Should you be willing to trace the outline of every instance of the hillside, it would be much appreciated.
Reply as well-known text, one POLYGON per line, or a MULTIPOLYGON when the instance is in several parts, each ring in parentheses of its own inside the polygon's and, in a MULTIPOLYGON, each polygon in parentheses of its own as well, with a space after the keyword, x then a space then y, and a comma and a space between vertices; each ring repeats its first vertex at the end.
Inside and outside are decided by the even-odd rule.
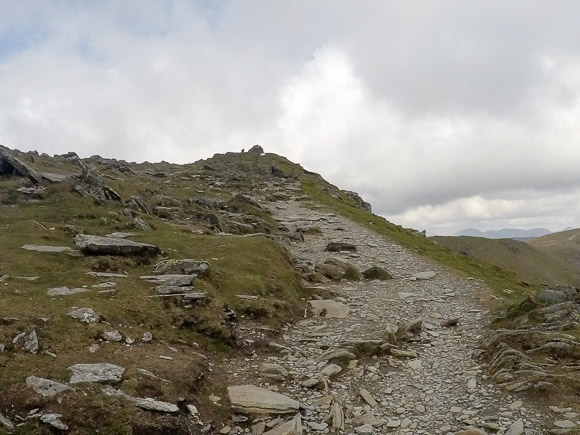
POLYGON ((580 229, 573 229, 565 231, 551 234, 535 239, 529 243, 530 245, 554 257, 559 259, 567 264, 572 268, 576 270, 580 270, 580 229))
MULTIPOLYGON (((422 363, 408 363, 422 353, 431 366, 421 374, 423 383, 438 378, 444 366, 445 383, 456 383, 453 393, 432 399, 440 408, 424 410, 421 419, 407 420, 429 433, 451 405, 449 398, 466 394, 463 380, 457 377, 457 363, 467 371, 476 363, 470 359, 482 330, 491 321, 487 314, 491 292, 502 306, 521 301, 536 289, 513 272, 452 251, 410 229, 405 229, 371 213, 370 208, 356 193, 343 191, 293 162, 255 146, 249 152, 220 154, 191 164, 135 163, 95 156, 81 160, 74 152, 52 156, 0 148, 0 429, 21 434, 58 432, 127 434, 254 433, 261 434, 304 433, 281 430, 307 421, 306 433, 324 432, 326 428, 352 432, 360 415, 350 404, 361 402, 358 379, 363 365, 401 375, 401 388, 394 397, 410 399, 404 385, 417 382, 412 371, 420 369, 422 363), (291 422, 276 417, 278 410, 257 411, 241 399, 234 392, 259 391, 258 398, 279 391, 299 398, 306 408, 286 399, 284 412, 298 413, 291 422), (234 380, 251 384, 247 389, 231 389, 234 380), (431 339, 441 344, 431 350, 431 339)), ((385 407, 373 410, 385 426, 397 404, 385 394, 385 407)), ((485 403, 491 416, 500 400, 507 407, 506 397, 488 385, 491 399, 485 403)), ((488 382, 480 369, 471 382, 488 382)), ((417 404, 432 400, 419 394, 417 404)), ((369 391, 382 384, 371 381, 369 391)), ((504 427, 517 423, 507 418, 504 427)), ((459 428, 453 416, 450 427, 459 428)))
MULTIPOLYGON (((521 280, 536 285, 552 286, 562 284, 580 286, 580 271, 561 259, 554 257, 544 250, 538 248, 534 242, 529 244, 524 242, 510 239, 493 239, 463 236, 452 237, 437 236, 429 238, 445 247, 464 256, 477 259, 515 273, 521 280)), ((541 237, 552 237, 553 235, 541 237)))
POLYGON ((456 233, 456 236, 462 236, 479 237, 493 239, 500 239, 509 238, 519 240, 528 240, 550 234, 550 231, 544 228, 536 228, 527 230, 512 228, 504 228, 500 230, 491 230, 483 231, 472 228, 467 228, 456 233))

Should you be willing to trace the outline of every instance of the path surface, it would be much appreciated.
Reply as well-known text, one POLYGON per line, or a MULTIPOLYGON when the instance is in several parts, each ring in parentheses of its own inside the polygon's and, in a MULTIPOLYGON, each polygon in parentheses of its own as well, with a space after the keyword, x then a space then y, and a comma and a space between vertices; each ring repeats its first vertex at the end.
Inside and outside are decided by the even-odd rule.
POLYGON ((322 261, 328 257, 338 257, 355 265, 361 270, 373 265, 383 266, 395 276, 393 280, 330 283, 322 286, 336 293, 338 299, 350 307, 350 312, 346 318, 309 317, 299 322, 275 341, 287 348, 237 361, 231 372, 230 384, 253 384, 279 391, 300 401, 307 409, 303 414, 304 433, 328 433, 332 428, 332 403, 339 404, 345 419, 344 429, 339 433, 452 434, 471 427, 484 431, 472 433, 498 433, 519 434, 522 421, 527 434, 548 433, 545 423, 554 421, 556 415, 545 415, 497 388, 488 378, 478 358, 478 342, 489 319, 477 296, 482 290, 481 284, 474 280, 458 276, 342 217, 322 211, 313 211, 299 201, 278 202, 273 211, 280 222, 290 227, 316 225, 322 230, 322 234, 305 236, 305 243, 293 243, 289 250, 298 262, 322 261), (395 357, 387 352, 353 361, 338 374, 323 378, 319 375, 329 363, 322 357, 329 349, 338 348, 347 341, 368 341, 380 339, 387 324, 403 324, 414 319, 422 319, 422 329, 400 345, 400 349, 417 353, 417 358, 395 357), (277 363, 289 372, 284 381, 279 382, 262 376, 258 367, 263 363, 277 363), (350 242, 358 247, 356 253, 329 253, 324 250, 329 241, 350 242), (325 389, 323 381, 313 388, 301 386, 309 378, 329 380, 325 389), (432 279, 414 280, 414 274, 427 271, 437 272, 432 279), (360 395, 360 389, 366 389, 378 404, 371 406, 360 395), (444 320, 460 317, 458 325, 454 327, 441 326, 444 320))

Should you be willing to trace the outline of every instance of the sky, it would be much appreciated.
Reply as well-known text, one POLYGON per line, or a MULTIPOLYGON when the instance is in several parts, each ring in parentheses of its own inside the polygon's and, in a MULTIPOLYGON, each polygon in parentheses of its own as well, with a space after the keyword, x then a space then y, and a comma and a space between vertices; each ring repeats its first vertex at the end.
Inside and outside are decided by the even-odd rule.
POLYGON ((123 0, 24 0, 0 0, 0 143, 10 148, 58 154, 74 151, 85 158, 94 154, 131 161, 168 161, 182 164, 259 144, 267 151, 283 155, 344 189, 356 191, 373 206, 373 211, 398 224, 437 234, 451 234, 463 228, 493 229, 545 227, 553 231, 580 226, 580 5, 577 0, 438 0, 362 1, 342 0, 123 0))

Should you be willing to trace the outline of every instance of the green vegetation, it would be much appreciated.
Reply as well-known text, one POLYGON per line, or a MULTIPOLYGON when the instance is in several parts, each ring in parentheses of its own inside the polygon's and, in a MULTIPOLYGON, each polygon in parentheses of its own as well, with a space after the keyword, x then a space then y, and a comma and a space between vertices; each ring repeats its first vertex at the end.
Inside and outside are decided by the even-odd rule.
POLYGON ((462 236, 460 237, 431 237, 430 239, 451 250, 469 258, 474 258, 495 266, 514 271, 521 280, 537 285, 553 286, 558 284, 575 285, 580 285, 580 274, 571 266, 558 258, 554 257, 530 244, 510 239, 490 239, 462 236))

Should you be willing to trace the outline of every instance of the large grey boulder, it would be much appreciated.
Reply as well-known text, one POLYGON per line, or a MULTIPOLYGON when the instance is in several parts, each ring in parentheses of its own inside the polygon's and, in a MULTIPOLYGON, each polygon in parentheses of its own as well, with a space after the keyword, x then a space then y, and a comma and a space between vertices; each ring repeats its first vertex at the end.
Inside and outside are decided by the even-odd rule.
POLYGON ((264 154, 264 150, 263 147, 257 144, 253 146, 248 150, 248 153, 251 153, 260 155, 264 154))
POLYGON ((73 372, 69 383, 73 384, 85 382, 116 382, 120 381, 125 370, 123 367, 108 363, 99 363, 95 364, 76 364, 67 368, 73 372))
POLYGON ((158 247, 154 245, 145 243, 141 243, 121 238, 103 237, 99 236, 79 234, 75 238, 75 242, 84 254, 101 255, 115 255, 126 256, 130 255, 147 256, 152 256, 157 255, 160 251, 158 247))
POLYGON ((29 376, 26 380, 26 384, 31 388, 37 393, 45 397, 51 397, 71 389, 71 387, 61 383, 47 379, 42 378, 34 376, 29 376))
POLYGON ((251 385, 242 385, 240 386, 232 386, 228 387, 228 395, 233 411, 248 414, 283 414, 296 412, 299 408, 299 402, 287 396, 259 387, 251 385))

